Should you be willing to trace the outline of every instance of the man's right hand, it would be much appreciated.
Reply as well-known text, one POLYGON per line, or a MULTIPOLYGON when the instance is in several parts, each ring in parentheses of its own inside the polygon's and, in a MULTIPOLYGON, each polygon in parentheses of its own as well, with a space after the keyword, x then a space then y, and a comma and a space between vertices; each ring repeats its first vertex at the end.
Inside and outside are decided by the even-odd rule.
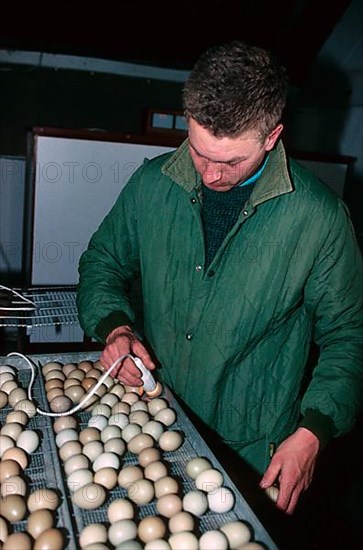
MULTIPOLYGON (((124 355, 129 354, 139 357, 147 368, 151 370, 155 370, 155 365, 146 349, 129 326, 121 326, 114 329, 108 336, 106 340, 106 345, 100 357, 100 362, 106 370, 119 358, 124 355)), ((119 379, 124 384, 130 386, 142 386, 141 373, 131 358, 127 357, 113 370, 111 374, 119 379)))

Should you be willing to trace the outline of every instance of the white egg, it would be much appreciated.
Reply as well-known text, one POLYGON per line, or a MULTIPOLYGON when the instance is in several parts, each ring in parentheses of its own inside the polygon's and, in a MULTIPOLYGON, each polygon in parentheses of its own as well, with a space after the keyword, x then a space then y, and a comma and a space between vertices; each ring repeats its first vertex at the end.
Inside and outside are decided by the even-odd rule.
POLYGON ((38 434, 32 430, 24 430, 19 436, 17 440, 17 446, 23 449, 29 454, 33 453, 38 447, 40 442, 38 434))
POLYGON ((165 425, 166 426, 170 426, 175 423, 176 419, 176 412, 172 409, 168 407, 168 408, 163 409, 158 411, 154 416, 154 420, 158 421, 165 425))
POLYGON ((103 453, 104 450, 103 445, 100 441, 92 441, 84 445, 82 452, 92 463, 103 453))
POLYGON ((189 512, 195 516, 199 517, 203 515, 208 509, 208 503, 206 494, 199 490, 193 490, 186 493, 183 498, 183 510, 189 512))
POLYGON ((108 425, 114 425, 118 426, 121 430, 129 423, 129 418, 126 414, 122 413, 117 413, 111 415, 108 420, 108 425))
POLYGON ((122 439, 127 443, 134 437, 142 433, 142 430, 139 424, 131 423, 127 425, 122 429, 122 439))
POLYGON ((203 533, 199 540, 199 550, 228 550, 228 540, 225 534, 218 530, 210 530, 204 533, 203 533))
POLYGON ((91 416, 88 422, 88 426, 96 428, 101 431, 108 425, 109 421, 109 419, 102 415, 94 415, 96 416, 91 416))
POLYGON ((143 433, 147 433, 153 437, 156 442, 159 441, 161 434, 164 432, 165 428, 163 424, 162 423, 155 420, 149 420, 146 424, 142 426, 142 431, 143 433))
POLYGON ((149 414, 146 412, 141 410, 137 410, 135 411, 130 413, 129 416, 129 422, 137 424, 142 427, 143 426, 149 422, 150 418, 149 414))
POLYGON ((207 459, 203 457, 197 457, 190 459, 187 463, 186 468, 186 472, 190 478, 195 480, 200 473, 205 470, 208 469, 212 468, 212 466, 211 462, 207 459))
POLYGON ((237 520, 228 522, 221 526, 220 529, 226 536, 228 540, 230 549, 234 550, 238 549, 245 544, 250 541, 251 535, 250 528, 242 521, 237 520))
POLYGON ((97 457, 93 463, 93 468, 94 472, 96 472, 101 469, 106 468, 113 468, 114 470, 118 470, 120 466, 120 462, 119 458, 116 454, 108 452, 104 453, 103 453, 97 457))
POLYGON ((101 440, 104 443, 110 439, 115 438, 121 438, 121 429, 117 426, 108 426, 102 430, 100 434, 101 440))
POLYGON ((151 415, 154 416, 161 410, 167 408, 168 408, 168 402, 163 398, 159 397, 151 400, 148 403, 148 408, 151 415))
POLYGON ((16 445, 15 444, 14 440, 10 437, 5 435, 0 435, 0 459, 6 451, 7 450, 14 447, 16 445))
POLYGON ((233 508, 235 502, 235 498, 233 492, 229 488, 222 486, 211 492, 207 494, 208 505, 211 511, 218 513, 225 513, 229 511, 233 508))
POLYGON ((112 523, 108 530, 108 539, 112 545, 116 546, 123 542, 131 540, 136 538, 137 532, 137 527, 134 521, 128 519, 124 519, 112 523))
POLYGON ((57 447, 60 448, 63 444, 68 442, 71 441, 78 441, 78 433, 75 429, 69 428, 68 428, 61 431, 57 434, 55 439, 57 447))
POLYGON ((67 476, 68 476, 74 471, 82 469, 87 469, 89 468, 90 462, 88 458, 83 454, 78 454, 72 456, 65 461, 64 465, 64 469, 67 476))
POLYGON ((197 489, 202 490, 208 493, 213 491, 222 486, 224 481, 223 474, 222 476, 221 472, 213 468, 212 468, 201 471, 198 475, 195 480, 195 482, 197 489))

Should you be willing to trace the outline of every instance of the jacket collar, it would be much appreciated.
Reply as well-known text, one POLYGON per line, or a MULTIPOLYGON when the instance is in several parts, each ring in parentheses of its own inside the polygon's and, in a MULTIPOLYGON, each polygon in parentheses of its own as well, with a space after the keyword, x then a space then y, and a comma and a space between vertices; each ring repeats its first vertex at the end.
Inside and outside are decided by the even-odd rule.
MULTIPOLYGON (((286 154, 280 139, 274 150, 270 152, 269 160, 261 176, 258 180, 255 186, 249 201, 253 207, 270 199, 293 191, 293 185, 288 172, 286 154)), ((186 139, 162 167, 162 172, 169 177, 189 193, 195 192, 200 189, 202 184, 200 176, 195 169, 189 152, 188 143, 188 139, 186 139)))

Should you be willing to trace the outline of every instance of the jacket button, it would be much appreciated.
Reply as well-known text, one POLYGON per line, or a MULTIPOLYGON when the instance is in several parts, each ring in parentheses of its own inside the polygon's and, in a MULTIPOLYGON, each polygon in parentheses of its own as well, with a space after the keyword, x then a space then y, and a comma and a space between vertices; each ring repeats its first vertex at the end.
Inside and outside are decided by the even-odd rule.
POLYGON ((196 204, 197 200, 197 199, 193 197, 192 199, 191 197, 191 202, 192 204, 196 204))
POLYGON ((189 333, 186 334, 186 339, 190 341, 191 340, 193 339, 193 334, 189 333))
POLYGON ((198 272, 202 270, 202 266, 199 264, 195 266, 196 271, 198 271, 198 272))
POLYGON ((215 271, 213 270, 209 270, 207 274, 209 278, 210 277, 213 277, 215 275, 215 271))
POLYGON ((244 216, 248 216, 248 211, 246 210, 244 210, 243 213, 244 216))

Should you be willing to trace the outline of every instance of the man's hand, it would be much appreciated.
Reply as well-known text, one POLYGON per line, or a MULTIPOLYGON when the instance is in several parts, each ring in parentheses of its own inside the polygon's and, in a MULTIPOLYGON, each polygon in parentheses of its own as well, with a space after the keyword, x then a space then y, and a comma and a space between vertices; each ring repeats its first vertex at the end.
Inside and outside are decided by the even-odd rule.
POLYGON ((279 495, 276 503, 277 507, 289 514, 293 513, 297 504, 300 494, 307 489, 311 482, 319 449, 319 440, 311 431, 305 428, 298 428, 296 432, 286 439, 281 444, 277 449, 259 485, 265 489, 278 482, 279 488, 279 495))
MULTIPOLYGON (((133 332, 131 328, 127 326, 121 326, 113 330, 108 336, 106 340, 106 345, 102 353, 100 360, 102 365, 107 369, 120 357, 127 354, 131 354, 140 358, 146 367, 151 370, 155 369, 155 365, 152 360, 147 350, 133 332)), ((123 383, 130 386, 139 386, 142 384, 141 377, 141 372, 130 358, 126 358, 120 365, 113 370, 111 374, 119 379, 123 383)))

